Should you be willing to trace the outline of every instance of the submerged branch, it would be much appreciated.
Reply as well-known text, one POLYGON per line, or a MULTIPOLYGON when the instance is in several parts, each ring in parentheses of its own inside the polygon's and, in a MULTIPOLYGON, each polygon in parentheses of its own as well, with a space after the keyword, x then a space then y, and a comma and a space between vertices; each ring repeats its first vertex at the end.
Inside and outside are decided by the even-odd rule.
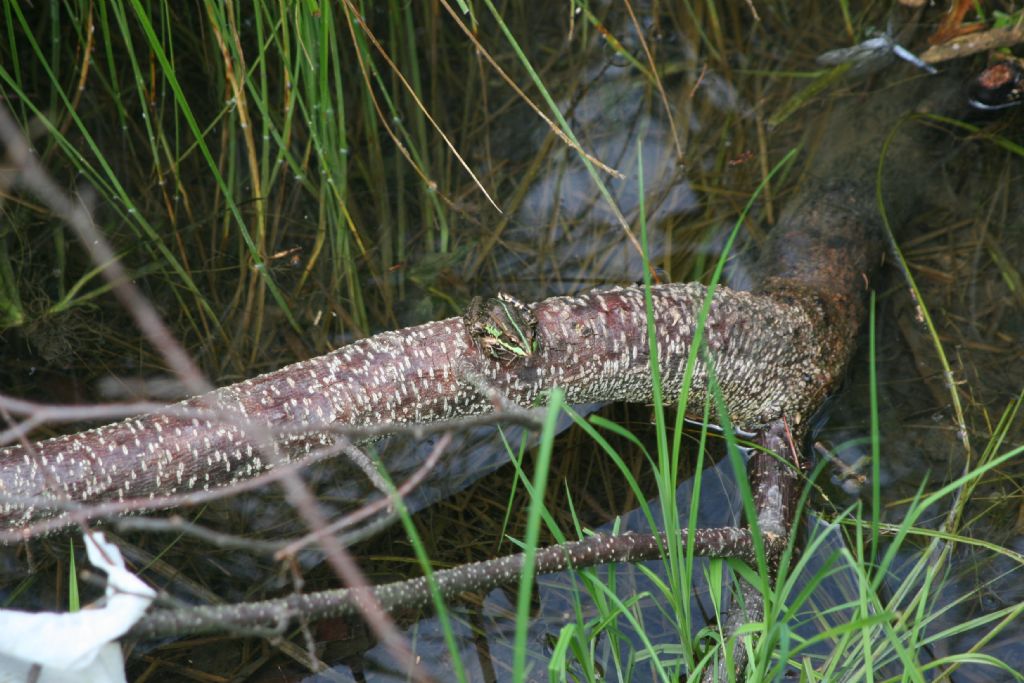
MULTIPOLYGON (((200 606, 177 609, 152 610, 131 630, 132 635, 145 638, 176 637, 229 630, 248 630, 278 631, 298 617, 311 620, 359 614, 361 603, 373 597, 385 610, 425 608, 431 605, 430 585, 426 577, 417 578, 371 587, 330 590, 244 604, 200 606)), ((569 568, 582 568, 602 564, 660 559, 668 540, 665 535, 627 533, 620 535, 597 534, 583 540, 570 542, 538 550, 536 554, 536 570, 538 574, 556 573, 569 568)), ((442 598, 449 602, 464 592, 488 592, 492 589, 519 580, 525 556, 521 553, 434 572, 432 577, 442 598)), ((745 529, 726 527, 695 530, 692 542, 696 556, 737 557, 752 563, 755 556, 750 532, 745 529)), ((769 552, 777 552, 778 538, 768 537, 769 552)), ((687 544, 687 529, 680 532, 680 543, 687 544)))

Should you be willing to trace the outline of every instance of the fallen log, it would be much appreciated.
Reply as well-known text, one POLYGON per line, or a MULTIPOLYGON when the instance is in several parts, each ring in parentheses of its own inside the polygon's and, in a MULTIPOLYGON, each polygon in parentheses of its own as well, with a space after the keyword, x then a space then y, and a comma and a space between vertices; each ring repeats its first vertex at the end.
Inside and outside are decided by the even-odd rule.
MULTIPOLYGON (((533 306, 541 349, 530 357, 508 362, 492 359, 476 345, 459 317, 369 337, 328 354, 190 400, 168 410, 33 444, 9 446, 0 452, 0 522, 11 532, 53 514, 65 500, 87 503, 148 497, 160 508, 159 496, 231 484, 251 477, 282 457, 292 459, 329 444, 337 437, 332 428, 430 423, 493 410, 494 403, 480 384, 521 406, 530 406, 554 386, 562 387, 569 402, 649 401, 652 397, 643 288, 633 287, 548 299, 533 306), (270 428, 305 425, 310 431, 286 435, 272 444, 254 442, 245 424, 260 424, 270 428)), ((750 430, 785 415, 797 422, 814 408, 839 379, 845 360, 815 341, 830 328, 821 308, 720 288, 712 296, 703 334, 713 357, 715 377, 733 423, 750 430)), ((677 397, 706 290, 703 284, 659 285, 652 290, 664 395, 677 397)), ((707 391, 707 371, 699 360, 688 400, 699 411, 707 391)))
MULTIPOLYGON (((532 305, 539 347, 536 353, 508 360, 494 358, 483 350, 461 317, 371 336, 329 353, 184 402, 160 412, 32 444, 25 442, 0 449, 0 538, 9 543, 32 535, 32 523, 57 516, 68 523, 91 518, 87 505, 105 501, 145 500, 147 509, 166 507, 165 496, 230 485, 250 478, 275 464, 335 443, 347 428, 435 423, 494 410, 496 395, 523 406, 534 405, 551 387, 562 387, 569 402, 652 400, 643 289, 634 286, 548 299, 532 305)), ((834 118, 809 180, 774 231, 760 264, 756 294, 717 287, 707 310, 703 332, 724 406, 732 423, 751 432, 785 417, 796 431, 840 381, 861 321, 868 274, 880 260, 882 240, 874 202, 874 174, 881 143, 895 121, 937 86, 919 85, 876 95, 834 118)), ((664 396, 677 397, 707 291, 703 284, 666 284, 651 289, 664 396)), ((922 162, 920 136, 901 136, 894 142, 884 186, 896 218, 905 215, 916 200, 909 179, 922 162)), ((686 405, 700 413, 708 391, 708 370, 699 359, 686 405)))
MULTIPOLYGON (((756 291, 781 301, 802 301, 805 306, 818 305, 831 330, 818 339, 846 364, 855 350, 855 336, 865 317, 865 304, 874 272, 881 265, 887 242, 884 220, 898 230, 927 202, 928 183, 922 181, 921 169, 934 169, 934 137, 925 126, 902 126, 913 114, 948 113, 965 109, 958 77, 949 75, 907 83, 897 80, 856 102, 844 103, 826 119, 821 138, 824 142, 815 157, 798 195, 788 202, 758 263, 756 291)), ((746 523, 787 544, 793 532, 795 500, 798 494, 798 478, 794 469, 770 453, 787 453, 804 442, 808 425, 797 423, 790 434, 788 421, 780 420, 759 431, 758 439, 766 451, 753 454, 746 468, 755 496, 757 518, 746 523)), ((722 656, 716 665, 705 670, 704 681, 743 679, 750 650, 743 628, 764 621, 764 596, 759 590, 741 578, 741 599, 734 596, 722 638, 731 640, 731 661, 722 656)), ((767 557, 771 585, 777 568, 778 555, 767 557)), ((800 458, 798 450, 790 455, 800 458)))

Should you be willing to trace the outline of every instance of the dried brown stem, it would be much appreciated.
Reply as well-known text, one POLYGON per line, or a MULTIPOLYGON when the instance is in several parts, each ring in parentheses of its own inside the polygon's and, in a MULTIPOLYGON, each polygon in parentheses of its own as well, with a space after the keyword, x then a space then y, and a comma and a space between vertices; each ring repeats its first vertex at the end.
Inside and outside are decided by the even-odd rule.
MULTIPOLYGON (((0 138, 5 144, 8 156, 17 170, 16 182, 40 197, 55 213, 72 227, 95 263, 103 266, 102 275, 110 282, 115 295, 134 318, 136 323, 180 378, 193 392, 209 391, 210 384, 167 327, 153 306, 132 282, 82 202, 73 200, 62 192, 38 161, 5 106, 0 103, 0 138)), ((39 455, 30 444, 21 444, 28 468, 39 476, 32 486, 42 486, 51 492, 51 501, 90 500, 90 494, 111 484, 117 475, 115 458, 100 463, 96 458, 76 459, 73 453, 54 453, 56 469, 49 468, 43 454, 41 462, 33 458, 39 455), (73 474, 77 470, 93 469, 84 482, 73 474), (58 470, 70 476, 62 480, 57 474, 58 470)), ((427 680, 408 643, 371 594, 359 602, 359 608, 372 629, 415 680, 427 680)), ((229 414, 229 424, 253 453, 253 442, 262 452, 264 467, 284 464, 286 458, 265 424, 248 420, 243 414, 229 414)), ((314 497, 294 470, 284 469, 279 480, 289 499, 312 530, 325 528, 326 519, 314 497)), ((326 537, 321 543, 328 560, 342 582, 358 594, 367 592, 365 578, 352 558, 335 537, 326 537)), ((130 451, 125 442, 132 440, 136 465, 145 471, 145 462, 137 462, 155 452, 154 443, 136 431, 129 420, 120 435, 123 440, 117 448, 126 456, 130 451)), ((192 403, 196 407, 214 407, 219 415, 224 407, 219 402, 219 393, 202 395, 192 403)), ((157 458, 155 484, 159 491, 161 476, 182 476, 183 468, 180 462, 174 473, 160 470, 166 462, 157 458)), ((4 493, 18 497, 27 492, 23 488, 0 486, 4 493)), ((130 480, 121 478, 123 488, 117 497, 124 499, 130 480)), ((23 519, 31 519, 33 507, 23 508, 23 519)), ((147 436, 159 437, 162 425, 158 422, 153 425, 156 432, 147 436)), ((17 505, 6 503, 2 506, 9 510, 17 509, 17 505)), ((15 473, 14 480, 24 483, 23 475, 15 473)), ((199 418, 190 418, 193 428, 200 423, 199 418)))

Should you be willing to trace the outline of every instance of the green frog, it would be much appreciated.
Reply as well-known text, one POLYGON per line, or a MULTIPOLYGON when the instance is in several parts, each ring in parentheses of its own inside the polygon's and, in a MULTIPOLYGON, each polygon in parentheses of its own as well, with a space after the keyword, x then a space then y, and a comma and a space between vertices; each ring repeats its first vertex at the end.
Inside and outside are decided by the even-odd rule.
POLYGON ((505 293, 498 293, 496 297, 489 298, 485 300, 481 297, 474 297, 463 317, 467 331, 483 352, 495 360, 507 362, 520 358, 527 358, 539 351, 540 346, 536 333, 537 321, 530 306, 505 293))

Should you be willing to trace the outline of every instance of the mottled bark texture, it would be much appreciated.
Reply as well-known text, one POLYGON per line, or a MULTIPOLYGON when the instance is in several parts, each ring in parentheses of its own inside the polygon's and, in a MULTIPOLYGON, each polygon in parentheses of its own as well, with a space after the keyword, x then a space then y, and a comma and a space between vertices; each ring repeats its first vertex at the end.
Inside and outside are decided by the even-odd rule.
MULTIPOLYGON (((753 451, 747 465, 747 475, 754 497, 758 528, 764 539, 765 560, 770 584, 774 586, 782 552, 789 543, 795 516, 795 504, 799 491, 797 471, 786 459, 798 460, 801 456, 784 421, 778 420, 760 431, 756 438, 760 449, 753 451)), ((760 589, 744 579, 740 578, 740 590, 731 594, 731 603, 725 620, 723 641, 728 644, 732 635, 731 660, 721 656, 716 666, 708 666, 702 678, 703 683, 743 679, 747 663, 748 644, 744 640, 750 636, 735 637, 746 625, 763 623, 765 613, 764 596, 760 589)), ((757 569, 753 560, 746 561, 757 569)))
MULTIPOLYGON (((553 386, 563 387, 570 402, 652 400, 642 289, 633 287, 548 299, 535 305, 541 349, 531 357, 503 364, 479 352, 459 317, 377 335, 326 354, 183 403, 178 410, 212 409, 217 416, 148 415, 76 434, 0 450, 0 525, 10 533, 55 513, 61 501, 93 502, 144 499, 229 484, 250 477, 283 458, 296 458, 337 438, 332 429, 364 425, 429 423, 492 410, 495 403, 482 392, 479 378, 519 405, 531 405, 553 386), (277 443, 254 443, 251 434, 279 431, 277 443), (297 425, 309 431, 295 436, 297 425)), ((794 428, 834 389, 847 362, 861 317, 868 273, 879 261, 882 242, 874 196, 874 173, 885 134, 921 98, 921 89, 904 85, 849 107, 833 118, 802 192, 788 207, 761 260, 758 295, 719 288, 714 295, 704 331, 725 405, 733 422, 750 431, 785 416, 794 428)), ((653 289, 660 366, 666 398, 677 396, 706 289, 700 284, 671 284, 653 289)), ((923 165, 918 139, 907 135, 896 141, 885 185, 893 214, 902 219, 915 200, 907 180, 923 165)), ((699 412, 707 387, 707 370, 699 363, 688 402, 699 412)))
MULTIPOLYGON (((924 77, 918 74, 909 79, 896 75, 888 87, 879 87, 869 95, 841 104, 824 122, 818 148, 798 194, 789 200, 757 266, 757 291, 781 302, 797 303, 815 309, 824 326, 818 341, 845 365, 853 353, 856 334, 864 318, 866 293, 885 250, 886 238, 878 200, 882 198, 890 225, 897 231, 927 202, 929 183, 922 176, 922 169, 935 170, 935 139, 924 126, 909 124, 894 134, 902 119, 918 111, 951 115, 964 109, 959 77, 924 77), (885 158, 884 173, 879 177, 879 162, 885 158)), ((758 528, 788 541, 793 526, 793 504, 797 491, 797 476, 792 466, 759 452, 748 462, 748 472, 755 495, 758 528)), ((743 636, 736 637, 742 626, 762 622, 764 614, 763 594, 755 587, 740 578, 741 590, 728 613, 724 636, 732 639, 731 660, 707 669, 703 681, 742 680, 750 649, 743 636)), ((802 442, 808 425, 779 421, 759 430, 758 439, 769 452, 784 453, 802 442)), ((778 558, 768 555, 769 569, 774 575, 778 558)))
MULTIPOLYGON (((311 620, 360 614, 360 605, 371 593, 384 610, 428 608, 433 603, 426 577, 412 579, 361 589, 337 589, 237 605, 212 605, 150 611, 131 631, 132 636, 151 638, 189 635, 230 630, 279 629, 300 617, 311 620)), ((620 535, 598 534, 585 539, 537 550, 535 564, 537 574, 557 573, 571 567, 580 568, 602 564, 660 559, 667 541, 665 535, 627 533, 620 535)), ((450 602, 465 592, 486 593, 499 586, 515 584, 523 571, 524 554, 516 554, 434 572, 437 588, 445 601, 450 602)), ((730 528, 696 529, 692 542, 696 556, 737 557, 753 563, 752 542, 748 529, 730 528)), ((687 530, 680 530, 681 542, 685 545, 688 541, 687 530)), ((781 550, 768 542, 773 551, 781 550)))
MULTIPOLYGON (((482 378, 490 387, 520 405, 531 405, 552 387, 561 386, 570 402, 651 401, 652 389, 642 288, 632 287, 550 299, 535 304, 541 350, 529 358, 503 363, 485 356, 474 345, 459 318, 383 333, 322 356, 222 389, 209 396, 185 402, 179 409, 215 408, 222 419, 177 416, 173 414, 149 415, 35 444, 28 449, 18 444, 0 451, 0 521, 11 530, 51 513, 47 503, 63 500, 90 502, 157 496, 228 484, 252 476, 273 462, 245 434, 246 421, 274 428, 309 426, 309 433, 281 437, 279 453, 294 458, 334 440, 329 428, 390 423, 428 423, 493 410, 493 403, 470 377, 482 378)), ((704 335, 714 360, 715 375, 733 422, 751 430, 783 415, 797 421, 819 403, 838 378, 844 364, 819 337, 824 323, 817 308, 720 288, 713 296, 704 335)), ((656 286, 652 293, 664 395, 677 397, 706 289, 698 283, 656 286)), ((703 406, 707 374, 702 362, 697 368, 689 402, 703 406)))

